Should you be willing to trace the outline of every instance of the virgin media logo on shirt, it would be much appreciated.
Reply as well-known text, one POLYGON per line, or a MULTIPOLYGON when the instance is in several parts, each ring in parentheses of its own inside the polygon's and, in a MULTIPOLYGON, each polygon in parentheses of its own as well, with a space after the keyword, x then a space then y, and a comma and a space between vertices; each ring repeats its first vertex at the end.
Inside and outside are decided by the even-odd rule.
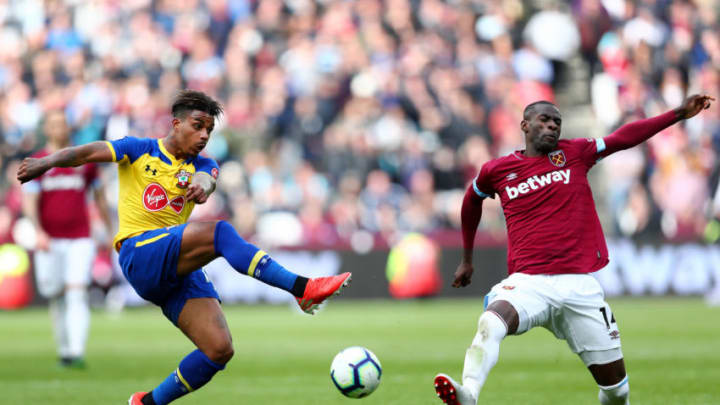
POLYGON ((170 205, 173 210, 177 213, 179 214, 182 210, 183 209, 185 204, 185 200, 184 196, 178 196, 170 201, 170 205))
POLYGON ((156 183, 152 183, 145 187, 143 194, 143 204, 145 208, 150 211, 157 211, 163 209, 168 203, 168 199, 167 194, 163 188, 163 187, 156 183))
POLYGON ((506 186, 506 191, 509 199, 517 198, 518 196, 543 187, 555 182, 561 182, 564 184, 568 184, 570 180, 570 169, 563 170, 559 170, 547 173, 543 175, 535 175, 522 182, 519 183, 516 187, 506 186))

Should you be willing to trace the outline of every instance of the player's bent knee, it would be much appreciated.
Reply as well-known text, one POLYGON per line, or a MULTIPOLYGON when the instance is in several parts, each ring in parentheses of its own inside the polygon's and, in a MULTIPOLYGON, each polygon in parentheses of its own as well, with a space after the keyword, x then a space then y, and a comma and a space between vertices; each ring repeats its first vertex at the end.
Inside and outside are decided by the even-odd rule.
POLYGON ((487 345, 496 346, 500 344, 500 343, 507 334, 507 328, 503 320, 496 314, 487 310, 480 317, 478 321, 478 327, 476 335, 473 340, 470 349, 489 346, 487 345))
POLYGON ((222 232, 234 230, 233 226, 228 222, 224 220, 219 220, 214 222, 214 230, 216 238, 218 234, 222 234, 222 232))
POLYGON ((219 220, 221 221, 207 221, 191 223, 196 226, 200 227, 200 233, 208 235, 214 235, 218 226, 219 222, 224 222, 231 227, 231 225, 225 221, 219 220))
POLYGON ((480 317, 478 321, 478 333, 484 337, 484 339, 492 338, 500 340, 507 334, 507 326, 504 319, 494 312, 490 311, 485 311, 480 317))
POLYGON ((216 363, 221 364, 225 364, 229 362, 234 355, 234 349, 231 341, 222 341, 212 345, 202 350, 209 359, 216 363))
POLYGON ((220 254, 221 252, 219 241, 225 236, 230 235, 237 235, 237 233, 233 227, 230 223, 224 220, 219 220, 214 222, 213 242, 216 253, 220 254))
POLYGON ((492 302, 487 308, 486 311, 483 315, 488 314, 497 318, 502 321, 506 329, 506 334, 513 334, 517 331, 519 324, 519 316, 517 310, 509 302, 502 300, 492 302))
POLYGON ((630 389, 627 375, 621 382, 612 386, 600 386, 598 397, 602 405, 622 405, 629 404, 629 397, 630 389))

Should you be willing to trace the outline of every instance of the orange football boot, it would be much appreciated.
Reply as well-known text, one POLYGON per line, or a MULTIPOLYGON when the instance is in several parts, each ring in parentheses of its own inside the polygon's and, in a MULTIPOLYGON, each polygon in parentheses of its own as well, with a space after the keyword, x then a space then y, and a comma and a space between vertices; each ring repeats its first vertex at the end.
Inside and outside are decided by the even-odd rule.
POLYGON ((147 396, 147 392, 137 392, 133 394, 132 394, 130 398, 128 400, 128 405, 143 405, 142 400, 142 399, 146 394, 147 396))
POLYGON ((301 309, 305 312, 312 315, 316 312, 320 304, 330 297, 339 294, 343 288, 350 284, 351 278, 351 273, 347 272, 336 276, 313 278, 308 280, 303 297, 296 299, 301 309))

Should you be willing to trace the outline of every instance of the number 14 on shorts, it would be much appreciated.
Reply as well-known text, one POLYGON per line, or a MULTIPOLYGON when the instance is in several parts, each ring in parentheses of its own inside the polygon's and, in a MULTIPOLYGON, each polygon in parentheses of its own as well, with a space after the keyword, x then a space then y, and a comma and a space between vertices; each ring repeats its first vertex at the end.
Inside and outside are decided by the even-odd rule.
POLYGON ((599 310, 602 315, 603 319, 608 330, 610 330, 610 335, 611 339, 618 339, 620 335, 617 327, 616 320, 614 315, 611 311, 609 307, 605 306, 606 307, 600 307, 599 310))

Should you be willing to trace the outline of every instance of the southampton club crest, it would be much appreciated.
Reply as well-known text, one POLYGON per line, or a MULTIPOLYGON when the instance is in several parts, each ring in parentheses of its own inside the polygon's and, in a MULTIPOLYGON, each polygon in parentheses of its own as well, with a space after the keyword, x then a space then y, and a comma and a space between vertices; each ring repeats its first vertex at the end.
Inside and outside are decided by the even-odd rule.
POLYGON ((558 150, 552 152, 548 154, 549 159, 552 164, 557 167, 561 167, 565 166, 566 162, 566 158, 563 151, 562 150, 558 150))
POLYGON ((188 186, 190 182, 192 175, 192 173, 182 169, 175 174, 175 176, 178 180, 176 186, 181 189, 186 189, 188 186))

